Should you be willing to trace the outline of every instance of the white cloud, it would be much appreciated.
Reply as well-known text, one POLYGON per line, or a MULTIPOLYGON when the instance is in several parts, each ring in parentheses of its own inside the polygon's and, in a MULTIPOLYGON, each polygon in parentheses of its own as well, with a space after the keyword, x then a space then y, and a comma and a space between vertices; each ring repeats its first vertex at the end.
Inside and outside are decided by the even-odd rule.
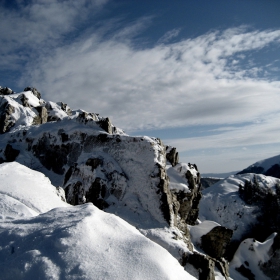
POLYGON ((221 132, 214 135, 210 135, 201 137, 194 137, 178 139, 169 139, 165 141, 178 148, 182 152, 204 149, 219 148, 219 149, 237 147, 242 147, 246 146, 247 148, 250 146, 255 145, 279 143, 280 135, 279 124, 280 112, 265 117, 261 122, 257 122, 252 124, 247 124, 240 127, 232 127, 231 129, 227 128, 223 131, 222 129, 212 130, 214 131, 221 132))
POLYGON ((242 147, 247 147, 246 153, 249 153, 251 145, 276 143, 279 138, 278 119, 280 99, 280 82, 266 80, 262 75, 276 67, 274 61, 261 67, 254 63, 252 53, 267 47, 271 44, 280 44, 280 30, 248 31, 244 28, 233 28, 222 31, 213 31, 195 38, 182 40, 172 44, 167 42, 173 41, 179 33, 179 29, 170 30, 152 47, 135 46, 139 41, 136 35, 152 21, 152 17, 139 19, 125 26, 122 18, 109 19, 95 24, 91 17, 107 1, 57 1, 31 1, 28 6, 24 6, 20 12, 0 11, 1 24, 0 30, 1 50, 5 58, 7 68, 11 65, 12 70, 26 62, 20 83, 22 87, 32 85, 38 88, 46 100, 60 100, 68 103, 73 108, 80 108, 99 113, 103 116, 110 116, 116 125, 129 131, 150 128, 185 127, 193 125, 226 125, 227 128, 216 129, 217 135, 212 136, 169 140, 182 152, 204 149, 207 154, 207 149, 220 147, 227 150, 237 146, 243 152, 242 147), (80 25, 91 19, 93 23, 85 30, 80 30, 80 25), (254 123, 244 127, 234 128, 233 124, 254 123))
POLYGON ((76 31, 80 23, 87 20, 89 16, 93 16, 108 0, 81 0, 77 1, 73 0, 44 0, 22 1, 18 0, 14 9, 1 7, 0 12, 0 39, 1 43, 0 50, 3 56, 8 57, 9 65, 6 66, 6 69, 13 68, 16 64, 18 68, 22 63, 32 59, 45 52, 50 53, 52 49, 60 45, 69 33, 76 31))
POLYGON ((280 93, 279 83, 256 78, 261 68, 256 68, 245 70, 234 65, 234 72, 230 67, 229 61, 233 55, 240 55, 244 52, 261 49, 274 42, 278 42, 280 38, 280 30, 246 32, 242 29, 227 29, 223 32, 212 32, 193 39, 187 39, 177 43, 156 45, 150 48, 134 49, 129 42, 112 37, 105 40, 97 33, 93 33, 89 36, 58 48, 50 55, 40 55, 36 65, 31 62, 28 69, 22 80, 22 85, 31 84, 36 85, 44 94, 47 98, 51 99, 54 92, 63 100, 69 100, 72 107, 80 107, 90 111, 97 111, 105 116, 110 116, 117 125, 125 129, 132 130, 148 128, 157 128, 174 127, 201 124, 227 124, 251 121, 279 109, 280 93))

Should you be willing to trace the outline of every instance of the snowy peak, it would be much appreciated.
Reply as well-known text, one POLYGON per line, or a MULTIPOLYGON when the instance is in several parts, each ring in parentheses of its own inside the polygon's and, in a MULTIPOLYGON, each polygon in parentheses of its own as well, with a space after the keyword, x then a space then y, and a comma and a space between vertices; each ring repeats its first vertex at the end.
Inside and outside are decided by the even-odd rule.
POLYGON ((251 165, 237 174, 254 173, 259 174, 263 174, 268 176, 272 176, 278 178, 280 178, 280 155, 278 155, 273 157, 259 161, 251 165))
POLYGON ((80 110, 72 111, 67 104, 60 102, 45 101, 41 99, 41 95, 36 88, 26 87, 22 93, 16 93, 9 89, 0 91, 0 134, 2 134, 25 126, 40 125, 48 122, 59 121, 66 119, 76 120, 86 125, 98 127, 101 131, 105 131, 110 134, 124 134, 122 130, 115 127, 108 118, 101 118, 98 114, 90 113, 80 110))

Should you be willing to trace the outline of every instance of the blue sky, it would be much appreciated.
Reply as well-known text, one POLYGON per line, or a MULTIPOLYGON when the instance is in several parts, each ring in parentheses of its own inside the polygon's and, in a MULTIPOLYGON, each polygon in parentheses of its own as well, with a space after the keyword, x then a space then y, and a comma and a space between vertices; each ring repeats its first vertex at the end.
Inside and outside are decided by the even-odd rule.
POLYGON ((279 154, 280 142, 279 118, 280 114, 280 56, 280 2, 276 0, 200 0, 194 1, 178 0, 174 1, 160 0, 79 0, 36 0, 30 1, 22 0, 8 1, 0 0, 0 44, 1 66, 0 85, 9 87, 18 92, 28 85, 34 86, 42 93, 44 100, 64 101, 73 109, 81 108, 87 111, 99 113, 112 119, 113 123, 132 135, 146 135, 160 137, 164 143, 178 147, 181 161, 196 163, 202 173, 240 170, 259 160, 279 154))

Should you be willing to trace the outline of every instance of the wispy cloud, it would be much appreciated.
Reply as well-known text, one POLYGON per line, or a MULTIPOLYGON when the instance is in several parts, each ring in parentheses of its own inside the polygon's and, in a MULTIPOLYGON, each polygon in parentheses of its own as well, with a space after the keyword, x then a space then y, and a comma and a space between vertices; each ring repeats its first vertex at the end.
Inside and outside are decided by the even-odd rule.
POLYGON ((167 32, 158 40, 158 44, 160 44, 169 43, 170 41, 171 40, 175 38, 179 35, 180 31, 180 29, 174 29, 172 30, 171 30, 167 32))
POLYGON ((16 0, 13 7, 8 8, 1 5, 0 14, 0 38, 1 44, 0 48, 2 61, 6 61, 6 67, 14 68, 16 64, 19 68, 25 62, 45 53, 50 53, 53 48, 59 46, 63 43, 67 42, 67 37, 71 32, 75 33, 80 26, 91 16, 93 16, 108 0, 82 0, 78 1, 72 0, 40 0, 24 1, 16 0))
POLYGON ((195 38, 174 40, 179 33, 179 29, 170 30, 153 46, 138 45, 141 31, 153 21, 152 17, 142 18, 127 25, 121 17, 95 22, 94 16, 107 1, 78 1, 38 0, 22 6, 21 10, 0 10, 1 25, 0 32, 2 60, 14 70, 18 64, 22 67, 21 86, 32 85, 36 86, 47 100, 59 99, 68 102, 71 107, 96 112, 104 116, 110 116, 115 124, 129 131, 153 128, 182 127, 211 124, 228 126, 217 135, 200 138, 177 139, 172 142, 182 151, 188 151, 188 147, 199 149, 218 147, 228 148, 233 147, 247 147, 247 143, 273 143, 279 139, 278 128, 280 96, 280 81, 270 81, 267 76, 270 71, 275 71, 275 60, 261 67, 256 63, 252 54, 272 45, 277 49, 280 41, 280 30, 250 30, 245 27, 233 28, 222 31, 213 31, 195 38), (246 122, 250 124, 245 127, 230 129, 233 125, 246 122))
POLYGON ((36 65, 31 62, 27 71, 23 77, 22 84, 31 83, 37 86, 51 99, 53 92, 59 93, 62 99, 71 100, 72 106, 81 107, 91 111, 98 111, 103 115, 109 115, 117 125, 129 130, 149 128, 159 128, 206 124, 227 124, 251 121, 263 115, 279 110, 280 92, 280 83, 258 78, 258 72, 261 68, 245 69, 235 64, 232 69, 229 62, 234 55, 242 55, 249 51, 259 50, 280 40, 280 30, 275 30, 246 32, 243 28, 227 29, 222 32, 212 32, 193 39, 188 39, 172 44, 160 44, 150 48, 136 49, 124 40, 119 40, 115 37, 104 39, 97 33, 92 33, 87 39, 77 40, 54 50, 51 55, 40 55, 36 65))

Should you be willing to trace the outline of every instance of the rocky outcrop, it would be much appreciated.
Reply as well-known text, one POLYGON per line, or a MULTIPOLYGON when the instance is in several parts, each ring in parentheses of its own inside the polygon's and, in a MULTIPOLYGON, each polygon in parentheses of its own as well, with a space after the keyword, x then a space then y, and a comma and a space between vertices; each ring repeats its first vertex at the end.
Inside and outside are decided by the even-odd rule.
POLYGON ((0 110, 0 134, 2 134, 9 131, 14 125, 15 123, 11 116, 15 111, 15 108, 10 104, 3 98, 0 97, 1 101, 0 110))
POLYGON ((33 123, 34 125, 43 124, 47 122, 48 120, 48 112, 46 108, 42 106, 37 106, 39 107, 35 107, 35 108, 38 113, 38 114, 35 118, 34 116, 33 123))
POLYGON ((184 175, 187 180, 189 188, 188 192, 182 190, 174 189, 173 188, 172 192, 175 197, 178 204, 174 204, 175 211, 176 215, 179 215, 181 220, 187 224, 194 225, 198 217, 199 209, 199 202, 202 196, 200 189, 200 176, 196 166, 191 164, 187 164, 189 168, 184 175))
POLYGON ((1 86, 0 88, 0 95, 9 95, 14 93, 13 90, 9 89, 11 88, 6 87, 2 88, 1 86))
POLYGON ((179 156, 178 152, 177 152, 175 147, 167 146, 166 147, 166 158, 169 163, 173 166, 177 165, 179 161, 179 156))
POLYGON ((111 134, 113 134, 114 128, 114 127, 111 122, 109 118, 104 118, 100 119, 97 123, 98 125, 108 133, 111 134))
POLYGON ((7 145, 4 151, 4 155, 6 160, 4 161, 8 162, 12 162, 15 161, 15 160, 19 154, 21 152, 18 150, 13 148, 12 145, 8 144, 7 145))
POLYGON ((227 245, 230 243, 233 232, 234 231, 221 226, 216 226, 218 227, 215 227, 209 232, 201 237, 201 248, 210 256, 217 259, 221 259, 224 255, 225 254, 227 245))

